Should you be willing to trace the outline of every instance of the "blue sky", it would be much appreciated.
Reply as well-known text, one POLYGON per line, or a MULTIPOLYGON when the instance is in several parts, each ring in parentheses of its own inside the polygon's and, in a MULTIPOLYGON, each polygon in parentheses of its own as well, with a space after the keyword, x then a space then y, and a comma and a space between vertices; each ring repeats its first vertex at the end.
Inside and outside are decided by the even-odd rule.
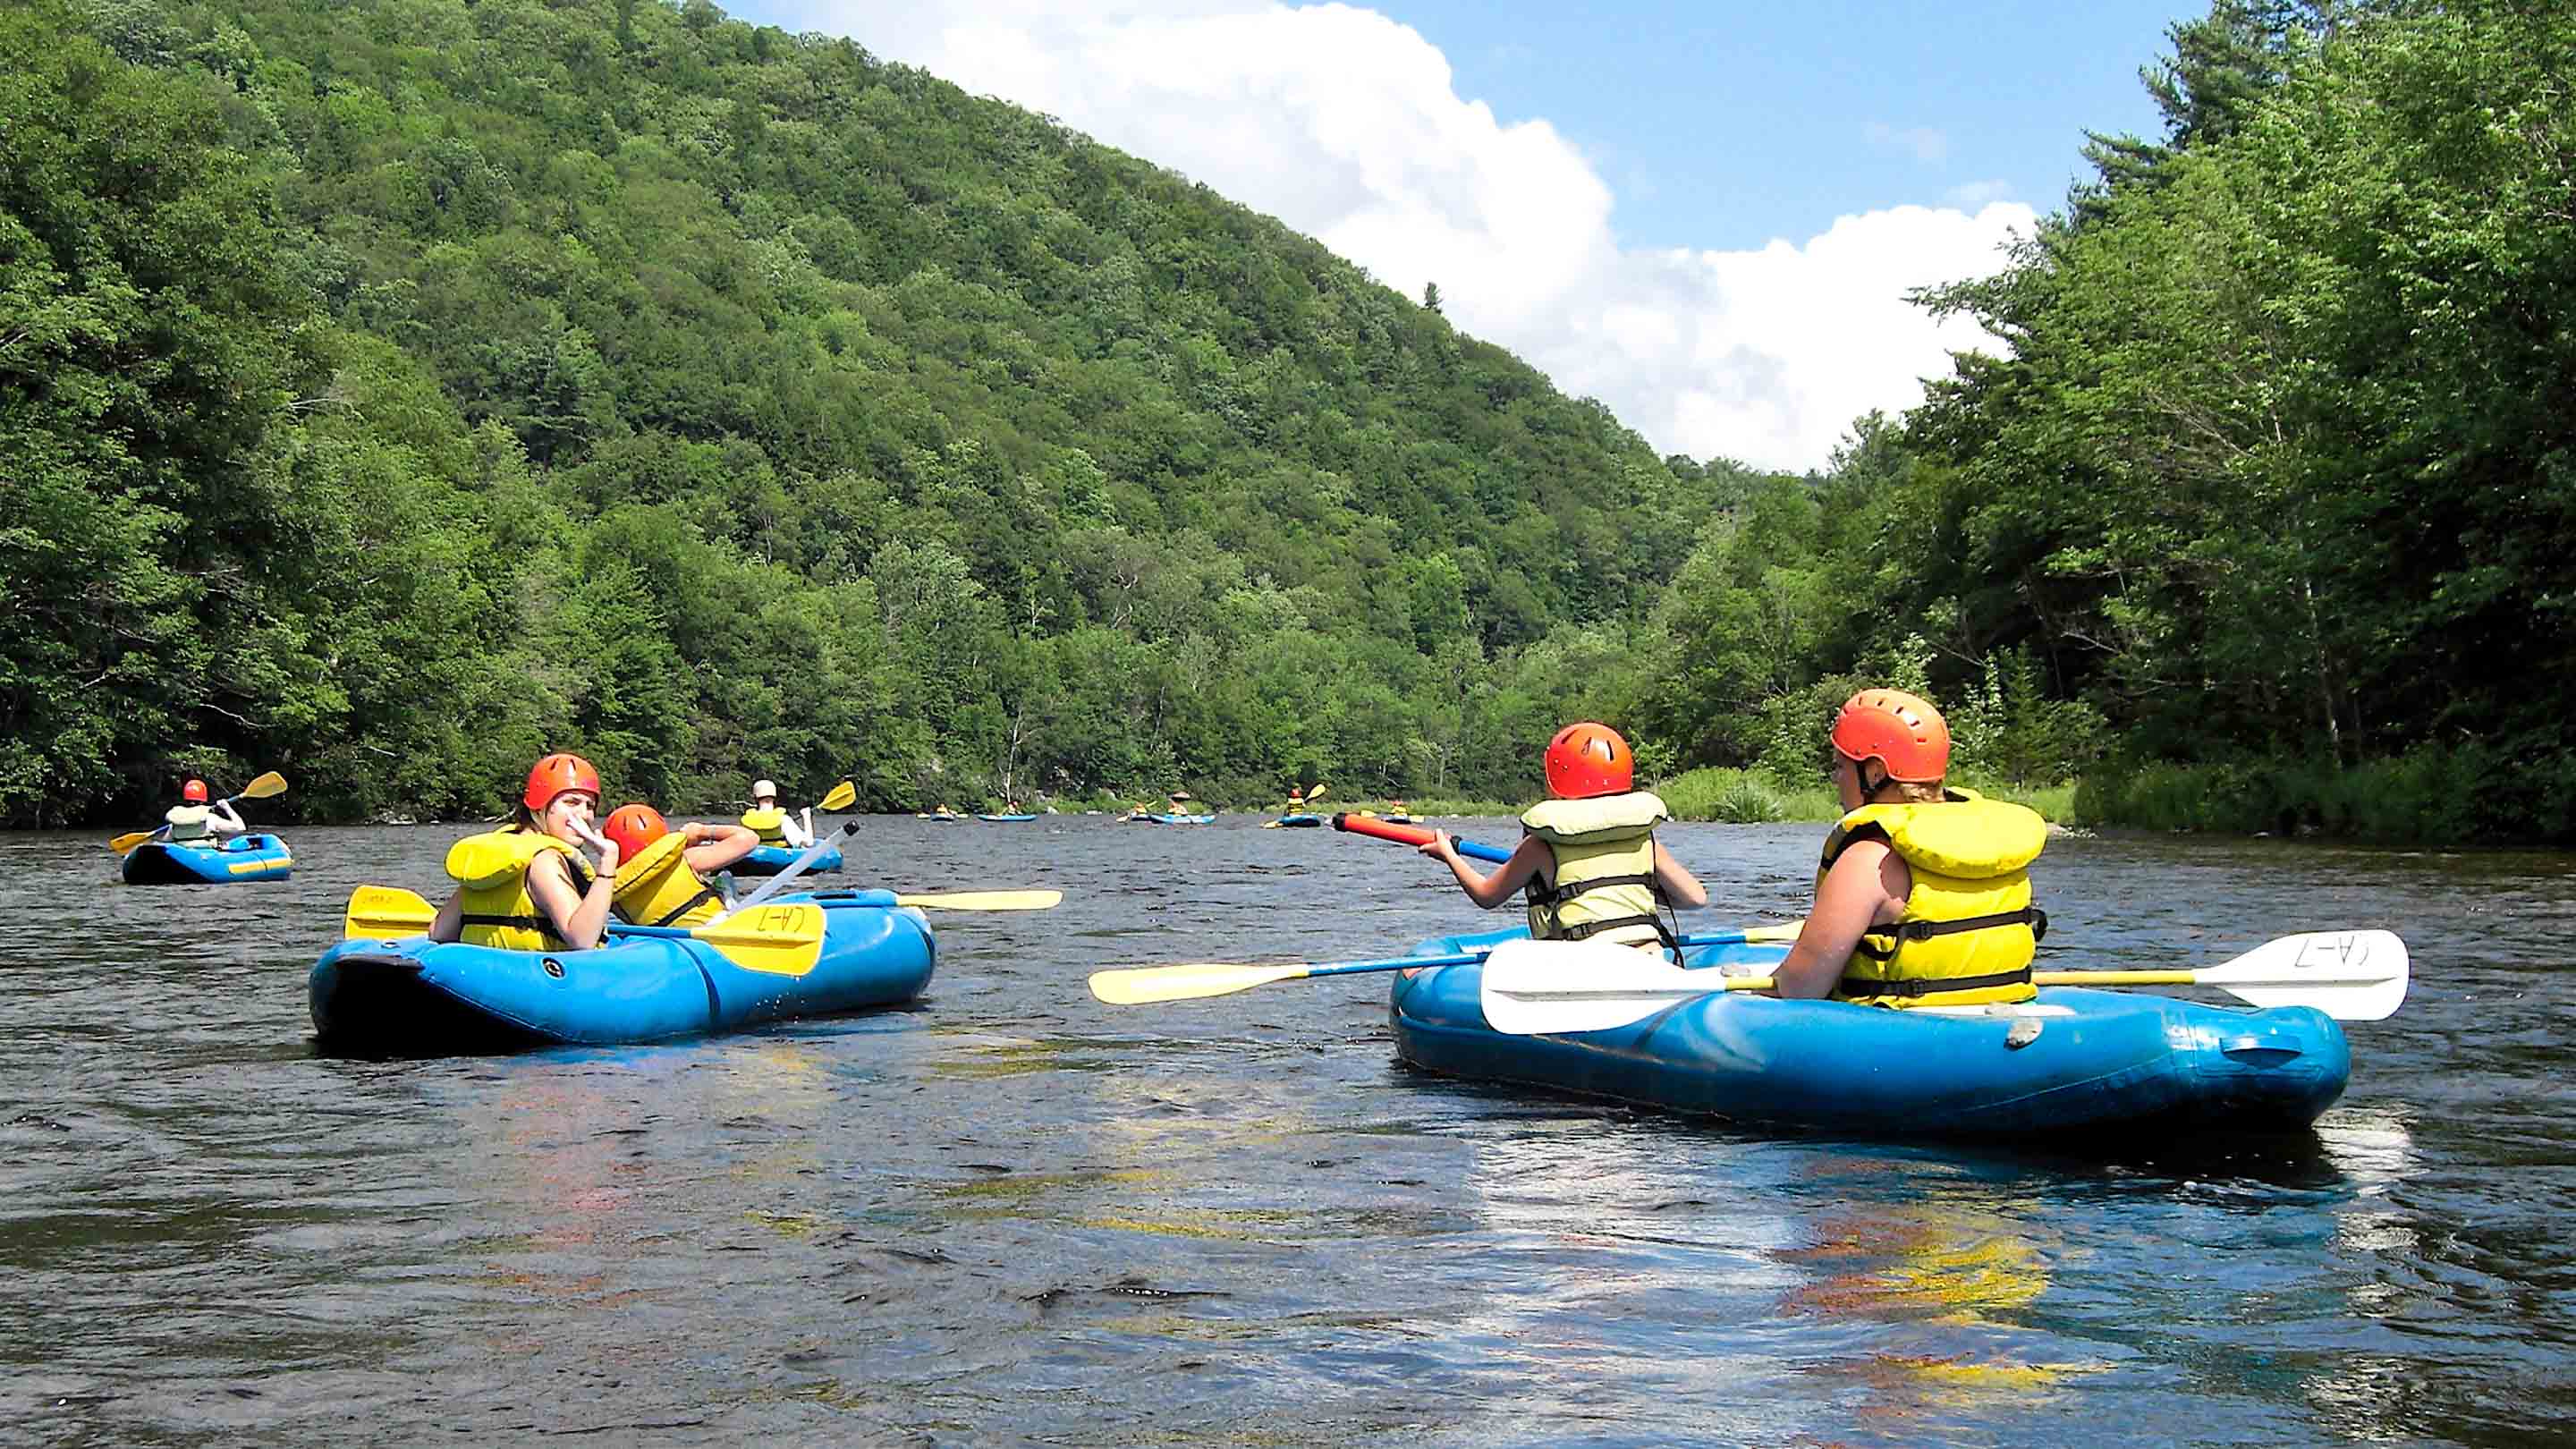
POLYGON ((1957 189, 2001 181, 2011 198, 2053 211, 2078 172, 2084 130, 2156 134, 2162 123, 2136 72, 2167 50, 2165 27, 2209 8, 2166 0, 1992 0, 1950 5, 1865 3, 1735 4, 1638 3, 1590 8, 1516 0, 1385 0, 1374 7, 1420 32, 1448 55, 1462 97, 1485 100, 1506 118, 1544 116, 1592 159, 1619 196, 1613 225, 1628 245, 1736 248, 1821 232, 1836 217, 1903 202, 1941 204, 1957 189))
POLYGON ((1454 324, 1512 349, 1574 395, 1598 397, 1661 450, 1791 469, 1821 467, 1862 411, 1902 412, 1960 349, 2001 349, 1968 318, 1933 318, 1907 300, 1916 289, 1995 271, 2043 214, 2060 209, 2087 129, 2155 135, 2160 123, 2136 73, 2166 49, 2165 28, 2206 4, 1980 0, 1943 7, 1822 0, 1796 6, 1639 3, 1581 9, 1526 0, 1402 0, 1296 6, 1267 0, 749 0, 732 8, 743 19, 852 37, 873 52, 1041 112, 1120 149, 1169 167, 1310 234, 1409 296, 1435 281, 1454 324))

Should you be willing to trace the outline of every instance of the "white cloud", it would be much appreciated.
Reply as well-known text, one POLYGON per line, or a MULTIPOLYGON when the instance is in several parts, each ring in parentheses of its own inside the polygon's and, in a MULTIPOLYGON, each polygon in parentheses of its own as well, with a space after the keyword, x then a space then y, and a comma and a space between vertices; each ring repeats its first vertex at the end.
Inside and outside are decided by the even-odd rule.
MULTIPOLYGON (((1661 450, 1791 468, 1821 466, 1853 418, 1872 407, 1897 412, 1920 400, 1920 377, 1947 372, 1949 349, 1996 345, 1968 324, 1937 325, 1902 299, 1909 289, 1995 270, 2008 232, 2033 226, 2030 208, 1963 191, 1966 209, 1900 206, 1842 218, 1822 236, 1737 252, 1622 250, 1611 227, 1613 195, 1591 162, 1543 120, 1508 122, 1456 93, 1446 56, 1411 29, 1373 11, 1337 4, 1293 7, 1254 0, 1133 0, 1074 7, 1079 0, 792 0, 793 22, 852 37, 872 52, 1053 116, 1107 143, 1176 170, 1312 235, 1410 297, 1436 280, 1447 315, 1463 329, 1511 348, 1573 394, 1597 396, 1661 450)), ((1898 144, 1946 146, 1936 132, 1887 133, 1898 144)))

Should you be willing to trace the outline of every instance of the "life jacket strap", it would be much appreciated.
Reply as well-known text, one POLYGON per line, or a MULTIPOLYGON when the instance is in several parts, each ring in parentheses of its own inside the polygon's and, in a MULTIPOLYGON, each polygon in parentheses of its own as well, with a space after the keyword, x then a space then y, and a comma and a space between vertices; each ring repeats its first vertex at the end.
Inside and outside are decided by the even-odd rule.
POLYGON ((1656 876, 1650 871, 1646 873, 1586 878, 1569 884, 1551 884, 1543 888, 1534 876, 1525 888, 1531 904, 1543 907, 1552 907, 1594 889, 1627 885, 1644 885, 1654 890, 1659 900, 1663 893, 1656 886, 1656 876))
MULTIPOLYGON (((2035 907, 2027 907, 2021 910, 1938 922, 1917 920, 1886 927, 1873 927, 1854 948, 1856 954, 1882 961, 1892 958, 1904 941, 1926 941, 1940 936, 2026 924, 2032 929, 2034 942, 2044 939, 2047 927, 2046 913, 2035 907), (1890 943, 1882 949, 1871 942, 1873 937, 1887 937, 1890 943)), ((1967 989, 1953 984, 1937 989, 1967 989)), ((1877 994, 1907 994, 1898 992, 1883 992, 1877 994)))
POLYGON ((1837 988, 1844 996, 1852 998, 1892 998, 1917 999, 1928 996, 2029 984, 2033 977, 2033 967, 2025 966, 2012 971, 1971 977, 1913 978, 1894 980, 1876 980, 1845 976, 1837 988))
POLYGON ((1556 925, 1557 938, 1569 941, 1581 941, 1600 933, 1631 926, 1644 925, 1652 928, 1663 945, 1676 951, 1681 950, 1678 938, 1662 918, 1650 914, 1585 922, 1572 926, 1556 925))
POLYGON ((655 921, 644 923, 654 927, 669 927, 702 904, 723 899, 718 891, 712 884, 704 887, 684 902, 655 921))

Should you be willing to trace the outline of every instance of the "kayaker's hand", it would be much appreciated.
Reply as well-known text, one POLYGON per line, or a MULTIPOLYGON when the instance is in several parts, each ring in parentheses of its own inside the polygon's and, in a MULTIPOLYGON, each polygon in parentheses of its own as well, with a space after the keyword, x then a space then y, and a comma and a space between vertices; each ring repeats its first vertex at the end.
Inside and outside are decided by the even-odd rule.
POLYGON ((1417 847, 1419 854, 1448 863, 1454 863, 1458 858, 1451 838, 1447 832, 1434 828, 1431 840, 1417 847))
POLYGON ((690 821, 683 826, 681 832, 684 843, 684 848, 704 842, 715 837, 717 832, 715 828, 702 822, 690 821))

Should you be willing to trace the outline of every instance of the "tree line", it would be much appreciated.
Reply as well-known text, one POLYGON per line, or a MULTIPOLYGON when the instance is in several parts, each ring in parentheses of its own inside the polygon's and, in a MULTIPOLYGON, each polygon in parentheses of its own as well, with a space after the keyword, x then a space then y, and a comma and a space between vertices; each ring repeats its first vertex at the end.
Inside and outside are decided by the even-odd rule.
POLYGON ((49 824, 128 817, 192 774, 291 769, 310 817, 488 813, 541 750, 589 752, 621 794, 683 806, 737 797, 754 774, 813 789, 848 775, 870 808, 1174 788, 1242 805, 1327 776, 1344 795, 1531 797, 1537 746, 1567 718, 1621 723, 1652 774, 1710 764, 1809 779, 1823 715, 1855 679, 1913 680, 1955 707, 1967 766, 1997 780, 2083 780, 2096 818, 2444 836, 2570 834, 2551 666, 2568 653, 2563 308, 2569 261, 2565 18, 2540 7, 2218 4, 2148 74, 2169 134, 2096 139, 2097 174, 1993 277, 1923 299, 1983 319, 2014 355, 1966 358, 1913 415, 1861 418, 1828 468, 1798 476, 1655 454, 1619 421, 1290 231, 1169 172, 841 41, 743 25, 703 1, 238 0, 220 5, 38 0, 0 13, 0 574, 0 820, 49 824))

